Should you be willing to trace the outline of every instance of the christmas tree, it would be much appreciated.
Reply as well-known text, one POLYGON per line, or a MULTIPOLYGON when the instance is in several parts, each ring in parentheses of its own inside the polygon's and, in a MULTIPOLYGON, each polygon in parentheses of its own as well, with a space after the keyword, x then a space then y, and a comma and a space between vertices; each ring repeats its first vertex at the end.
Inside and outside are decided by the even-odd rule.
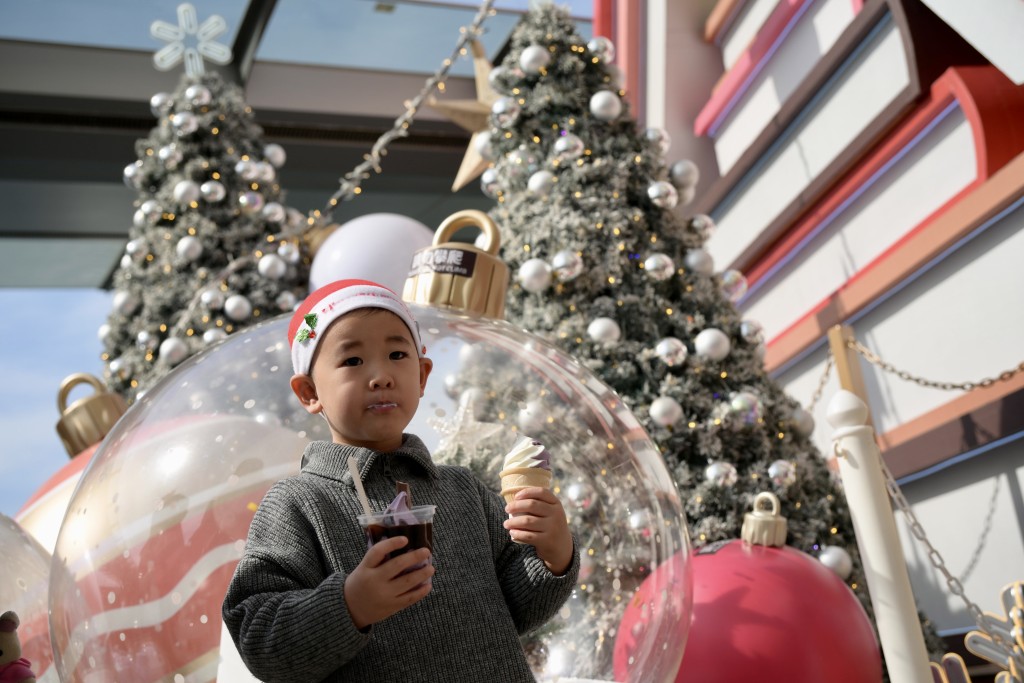
POLYGON ((175 92, 154 94, 150 104, 158 121, 149 136, 136 142, 138 160, 124 168, 124 181, 139 193, 124 257, 113 277, 115 295, 109 319, 100 329, 108 386, 131 400, 192 354, 242 328, 292 309, 308 288, 308 258, 299 237, 306 223, 303 214, 282 204, 283 194, 276 175, 286 156, 281 145, 264 143, 263 134, 239 86, 224 81, 218 74, 184 74, 175 92))
MULTIPOLYGON (((503 232, 503 256, 516 280, 509 291, 507 317, 511 322, 549 339, 582 362, 619 393, 656 442, 684 501, 692 540, 696 546, 739 537, 742 523, 758 492, 769 491, 778 496, 789 525, 788 544, 819 558, 844 577, 871 613, 850 515, 841 486, 811 440, 813 418, 766 374, 763 365, 764 341, 760 324, 744 319, 734 304, 747 285, 739 271, 716 272, 710 255, 702 247, 715 227, 709 216, 680 217, 680 194, 692 193, 696 169, 688 161, 667 167, 668 135, 660 129, 639 130, 630 115, 610 40, 582 40, 564 9, 546 5, 530 11, 513 32, 504 61, 491 72, 491 84, 502 97, 493 105, 489 143, 481 150, 494 164, 481 175, 482 190, 498 201, 491 215, 503 232)), ((928 628, 931 649, 941 647, 933 631, 928 628)))

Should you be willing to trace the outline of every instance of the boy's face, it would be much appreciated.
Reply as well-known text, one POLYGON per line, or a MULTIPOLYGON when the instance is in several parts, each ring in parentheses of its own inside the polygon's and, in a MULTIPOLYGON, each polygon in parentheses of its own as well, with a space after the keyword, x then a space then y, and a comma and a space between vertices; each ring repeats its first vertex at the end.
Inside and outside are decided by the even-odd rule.
POLYGON ((401 319, 391 312, 380 309, 360 309, 339 318, 331 324, 318 344, 310 375, 294 375, 291 380, 293 390, 310 414, 322 413, 328 422, 335 442, 386 452, 393 451, 401 445, 403 432, 414 416, 432 366, 432 360, 418 357, 411 334, 401 319))

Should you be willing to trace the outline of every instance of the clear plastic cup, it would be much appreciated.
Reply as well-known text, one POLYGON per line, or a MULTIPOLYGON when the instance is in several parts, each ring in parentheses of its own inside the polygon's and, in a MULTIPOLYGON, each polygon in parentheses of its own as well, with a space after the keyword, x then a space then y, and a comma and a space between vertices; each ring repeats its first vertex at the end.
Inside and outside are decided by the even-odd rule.
MULTIPOLYGON (((358 520, 365 532, 369 548, 381 540, 398 536, 405 536, 409 541, 407 545, 389 554, 388 559, 412 550, 425 547, 433 551, 433 517, 437 506, 429 505, 418 505, 400 513, 380 512, 358 515, 358 520)), ((410 570, 418 568, 424 565, 418 565, 410 570)))

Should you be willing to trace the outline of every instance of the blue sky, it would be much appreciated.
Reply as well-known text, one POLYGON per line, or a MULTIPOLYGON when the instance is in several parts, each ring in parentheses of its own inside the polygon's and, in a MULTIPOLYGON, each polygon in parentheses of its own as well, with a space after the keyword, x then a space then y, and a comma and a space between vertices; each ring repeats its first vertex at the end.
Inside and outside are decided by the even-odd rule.
MULTIPOLYGON (((70 374, 83 371, 100 377, 104 366, 99 357, 102 349, 96 331, 110 312, 112 293, 93 289, 0 289, 0 354, 0 512, 12 518, 29 497, 50 477, 70 460, 55 430, 58 419, 57 394, 62 380, 70 374)), ((81 386, 71 392, 69 403, 93 392, 90 386, 81 386)))

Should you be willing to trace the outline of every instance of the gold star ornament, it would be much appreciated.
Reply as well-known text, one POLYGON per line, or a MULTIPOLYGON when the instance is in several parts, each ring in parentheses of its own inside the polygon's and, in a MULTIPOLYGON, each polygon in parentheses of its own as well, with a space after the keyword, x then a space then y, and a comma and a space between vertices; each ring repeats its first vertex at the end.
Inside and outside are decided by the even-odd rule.
POLYGON ((493 66, 487 58, 483 45, 477 40, 473 40, 471 44, 476 84, 476 100, 463 100, 441 101, 432 96, 427 101, 427 105, 440 112, 455 123, 473 134, 452 187, 454 193, 479 176, 490 164, 478 151, 481 136, 490 136, 490 117, 492 105, 501 97, 491 86, 488 78, 493 66))

